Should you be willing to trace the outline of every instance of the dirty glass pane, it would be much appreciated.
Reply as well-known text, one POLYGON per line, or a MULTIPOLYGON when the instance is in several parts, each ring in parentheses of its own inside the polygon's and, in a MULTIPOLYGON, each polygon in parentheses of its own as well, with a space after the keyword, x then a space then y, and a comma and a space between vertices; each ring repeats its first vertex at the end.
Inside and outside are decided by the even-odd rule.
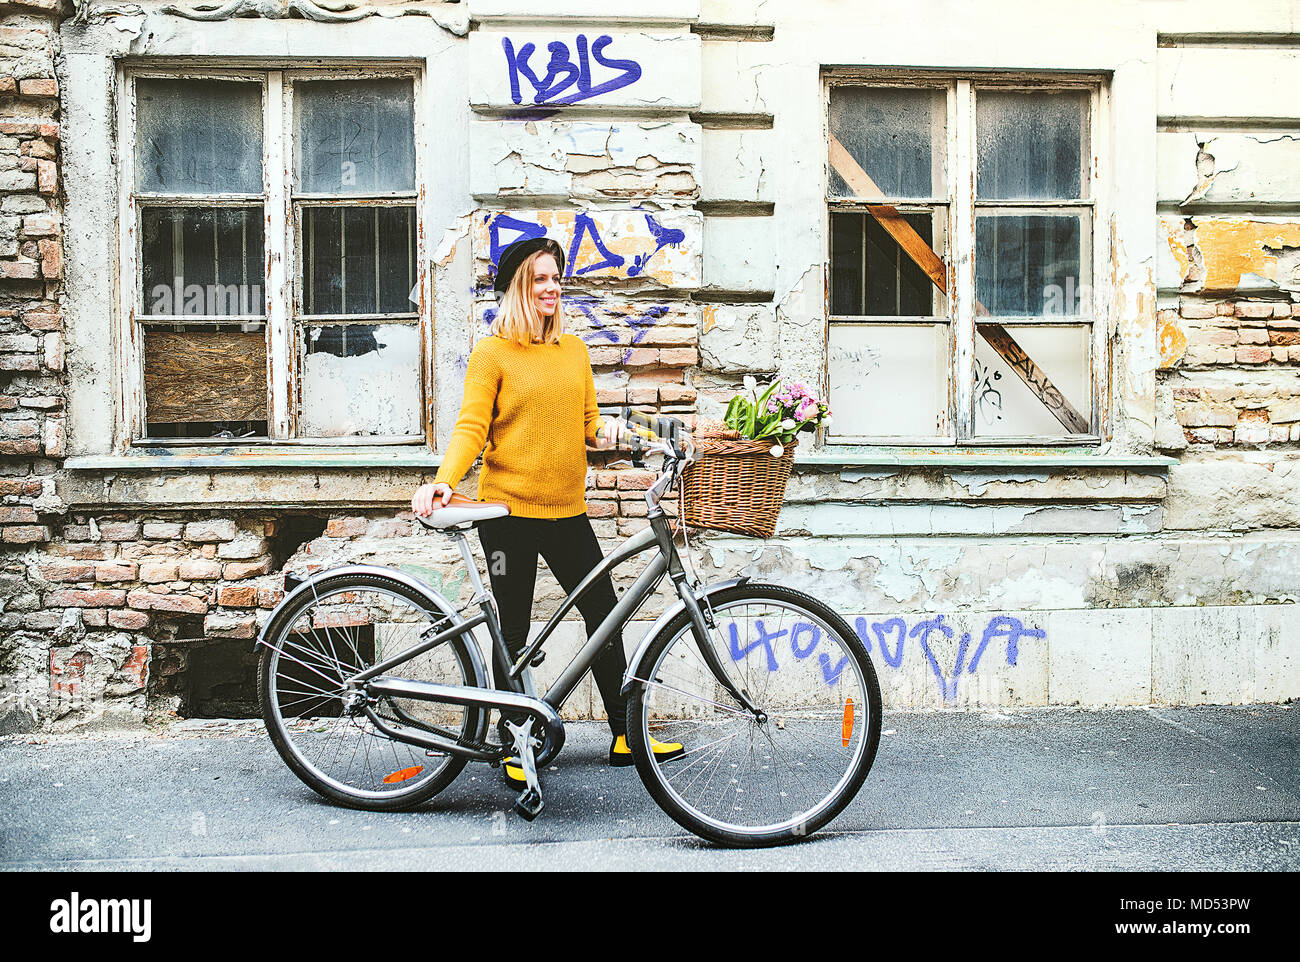
POLYGON ((136 190, 184 194, 239 193, 262 194, 262 85, 251 82, 138 78, 135 83, 137 124, 136 139, 136 190))
POLYGON ((301 210, 304 251, 303 312, 310 315, 397 313, 412 313, 417 307, 407 298, 415 284, 415 210, 409 207, 308 207, 301 210))
POLYGON ((314 81, 297 83, 294 88, 297 190, 307 193, 356 194, 414 190, 413 81, 399 78, 362 81, 314 81))
MULTIPOLYGON (((874 214, 856 212, 833 212, 831 216, 831 314, 836 315, 863 316, 945 316, 947 300, 930 277, 874 214)), ((887 223, 905 236, 908 229, 941 260, 945 253, 945 217, 928 211, 888 215, 887 223)))
POLYGON ((976 251, 975 266, 977 299, 990 314, 1004 316, 1082 315, 1091 311, 1088 295, 1091 275, 1089 253, 1091 233, 1088 214, 1024 214, 981 211, 976 218, 976 251))
POLYGON ((1086 91, 1030 92, 981 90, 976 93, 977 165, 977 198, 982 199, 1080 199, 1089 196, 1088 171, 1091 150, 1089 142, 1089 96, 1086 91))
POLYGON ((830 326, 829 357, 830 402, 833 418, 831 433, 833 437, 934 437, 946 433, 948 333, 945 325, 876 325, 836 323, 830 326))
POLYGON ((143 335, 146 435, 150 437, 189 437, 225 440, 267 436, 266 327, 260 322, 247 323, 194 326, 175 324, 146 326, 143 335))
POLYGON ((945 134, 946 100, 944 90, 837 86, 830 90, 830 117, 831 152, 829 190, 832 197, 876 197, 931 198, 945 196, 946 138, 945 134), (852 163, 836 155, 836 142, 852 157, 852 163))
POLYGON ((1052 325, 1018 326, 1007 325, 1003 329, 1018 348, 1009 359, 995 349, 984 336, 977 334, 974 404, 976 437, 1005 437, 1064 436, 1075 433, 1051 413, 1063 397, 1086 422, 1091 418, 1090 385, 1090 328, 1086 325, 1052 325), (1012 364, 1037 385, 1031 390, 1012 364))
POLYGON ((142 302, 145 315, 196 315, 207 316, 260 315, 264 314, 264 249, 262 207, 209 207, 144 207, 141 213, 142 302))
POLYGON ((419 336, 416 326, 355 324, 304 327, 303 332, 303 353, 299 434, 305 437, 335 437, 365 435, 396 436, 416 435, 420 430, 419 336))

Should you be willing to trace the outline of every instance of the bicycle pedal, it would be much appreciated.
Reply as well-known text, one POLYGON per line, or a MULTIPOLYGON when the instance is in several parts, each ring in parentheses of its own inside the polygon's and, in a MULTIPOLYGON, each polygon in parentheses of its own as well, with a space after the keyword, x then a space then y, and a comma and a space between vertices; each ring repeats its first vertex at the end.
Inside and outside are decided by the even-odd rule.
POLYGON ((530 822, 534 820, 541 811, 544 804, 539 792, 529 787, 520 794, 514 803, 514 811, 522 818, 530 822))

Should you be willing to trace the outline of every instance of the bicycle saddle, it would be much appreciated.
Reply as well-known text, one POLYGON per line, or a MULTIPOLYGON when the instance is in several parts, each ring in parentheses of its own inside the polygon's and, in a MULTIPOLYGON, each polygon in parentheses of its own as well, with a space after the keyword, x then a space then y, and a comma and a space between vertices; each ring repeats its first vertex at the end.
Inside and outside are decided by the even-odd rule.
POLYGON ((509 506, 502 502, 473 500, 454 492, 446 506, 436 508, 429 517, 415 516, 426 527, 440 530, 466 523, 472 523, 508 515, 510 511, 509 506))

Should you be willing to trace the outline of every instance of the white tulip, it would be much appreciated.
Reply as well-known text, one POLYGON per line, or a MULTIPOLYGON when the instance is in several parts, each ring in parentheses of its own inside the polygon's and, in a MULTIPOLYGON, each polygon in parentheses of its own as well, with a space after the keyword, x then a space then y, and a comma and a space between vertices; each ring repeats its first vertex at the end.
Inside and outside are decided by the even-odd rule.
POLYGON ((771 447, 770 452, 773 457, 781 457, 785 451, 780 444, 776 444, 771 447))
POLYGON ((781 428, 786 431, 793 430, 797 424, 793 419, 787 418, 781 422, 781 428))
POLYGON ((745 390, 752 393, 756 392, 757 384, 756 380, 753 376, 747 375, 743 377, 743 385, 745 390))

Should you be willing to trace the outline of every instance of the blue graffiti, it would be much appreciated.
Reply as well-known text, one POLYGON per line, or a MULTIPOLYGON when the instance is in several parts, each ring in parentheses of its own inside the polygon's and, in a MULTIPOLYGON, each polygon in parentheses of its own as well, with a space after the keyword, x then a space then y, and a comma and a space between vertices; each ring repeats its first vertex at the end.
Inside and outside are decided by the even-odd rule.
POLYGON ((802 659, 808 657, 816 647, 820 640, 821 634, 818 626, 805 622, 798 622, 791 630, 791 649, 796 658, 802 659), (810 634, 811 639, 807 646, 801 649, 798 642, 799 636, 804 633, 810 634))
MULTIPOLYGON (((764 628, 762 619, 754 619, 759 638, 742 648, 735 621, 728 623, 729 639, 729 651, 733 661, 739 661, 752 651, 762 647, 766 658, 767 671, 778 671, 779 665, 772 642, 789 633, 790 651, 798 659, 805 659, 812 655, 819 644, 822 636, 820 627, 809 622, 797 622, 789 629, 770 632, 764 628), (801 644, 802 636, 807 636, 807 640, 801 644)), ((818 652, 818 663, 824 682, 833 686, 849 662, 849 658, 845 655, 832 665, 832 657, 824 652, 818 652)))
POLYGON ((1046 631, 1038 628, 1026 628, 1020 619, 1007 615, 996 615, 989 618, 969 663, 965 661, 972 639, 970 633, 963 633, 958 640, 956 657, 951 675, 943 670, 931 642, 932 636, 937 635, 950 642, 956 635, 955 629, 945 623, 941 614, 930 619, 919 622, 908 632, 907 623, 902 617, 895 617, 879 622, 871 622, 860 616, 855 619, 855 631, 869 651, 872 647, 870 635, 874 635, 876 647, 884 661, 893 669, 901 666, 906 638, 916 638, 936 680, 941 697, 948 703, 956 699, 961 674, 974 674, 989 643, 996 639, 1005 639, 1006 665, 1016 666, 1022 639, 1045 639, 1046 631), (890 639, 895 642, 892 652, 889 643, 890 639))
MULTIPOLYGON (((564 277, 571 278, 603 270, 616 271, 622 269, 627 277, 644 276, 651 260, 663 249, 681 244, 685 241, 685 230, 663 227, 650 213, 644 213, 648 230, 656 245, 650 252, 635 255, 629 267, 626 258, 610 250, 603 238, 596 222, 589 212, 581 211, 576 214, 573 233, 566 256, 564 277), (578 267, 578 256, 587 240, 603 259, 578 267)), ((513 242, 547 236, 545 227, 538 223, 513 217, 506 213, 492 214, 484 214, 483 222, 488 224, 490 275, 494 277, 501 253, 513 242)))
POLYGON ((991 619, 987 625, 970 666, 970 672, 974 672, 980 657, 991 639, 999 636, 1006 637, 1006 659, 1008 665, 1014 666, 1017 660, 1020 640, 1024 638, 1045 639, 1045 629, 1026 629, 1020 620, 1010 616, 1000 615, 991 619))
POLYGON ((574 233, 567 258, 565 277, 571 277, 606 268, 616 269, 623 266, 625 260, 622 256, 610 252, 606 247, 595 224, 590 215, 584 211, 576 215, 574 233), (593 246, 604 256, 603 260, 576 270, 577 255, 581 248, 584 237, 590 237, 593 246))
POLYGON ((501 38, 508 68, 512 103, 523 104, 520 74, 524 77, 533 89, 533 104, 550 103, 560 105, 577 103, 630 85, 641 77, 642 68, 635 60, 608 58, 603 52, 614 39, 609 35, 602 35, 589 45, 585 34, 578 34, 575 41, 577 60, 575 64, 567 44, 561 41, 550 42, 547 46, 550 56, 544 77, 539 78, 529 63, 537 47, 531 41, 523 44, 516 50, 508 36, 501 38), (619 74, 593 86, 591 60, 619 74))
POLYGON ((648 212, 645 216, 648 228, 657 245, 655 250, 645 255, 636 255, 633 264, 627 271, 628 277, 637 276, 642 274, 651 258, 666 246, 682 243, 686 237, 683 230, 662 227, 648 212))
POLYGON ((496 267, 505 248, 518 241, 544 237, 547 233, 543 226, 534 222, 517 219, 503 213, 492 218, 490 214, 484 216, 484 221, 489 223, 489 257, 491 268, 491 275, 495 276, 496 267), (515 235, 504 241, 500 235, 502 230, 515 231, 515 235))
MULTIPOLYGON (((871 624, 871 629, 875 634, 881 654, 887 664, 893 668, 898 668, 901 664, 903 653, 903 645, 907 630, 907 626, 905 620, 901 618, 892 618, 884 622, 871 624), (897 644, 892 655, 886 645, 885 636, 891 629, 897 632, 897 644)), ((866 633, 866 618, 858 617, 855 625, 857 632, 869 649, 870 645, 866 633)))
MULTIPOLYGON (((591 328, 581 336, 589 344, 605 340, 612 344, 618 344, 621 335, 598 316, 597 310, 603 310, 609 320, 626 323, 631 330, 630 344, 634 346, 641 342, 657 322, 668 313, 668 305, 654 305, 638 313, 602 307, 596 297, 588 295, 568 299, 588 320, 591 328)), ((623 350, 620 363, 626 363, 630 356, 632 347, 623 350)))
POLYGON ((963 633, 959 645, 955 668, 952 678, 946 677, 929 644, 929 638, 932 632, 938 631, 949 640, 956 634, 952 628, 944 624, 942 615, 937 615, 932 619, 923 621, 914 626, 908 636, 912 638, 920 637, 921 648, 939 683, 941 695, 945 701, 955 700, 958 680, 965 662, 966 653, 970 640, 970 633, 963 633))
POLYGON ((768 672, 777 671, 778 665, 771 642, 782 635, 786 634, 786 630, 782 629, 773 633, 769 633, 765 630, 761 619, 756 619, 755 623, 759 636, 758 640, 741 649, 737 629, 734 621, 729 624, 730 641, 729 648, 731 656, 734 661, 739 661, 751 651, 761 646, 766 650, 768 672))
MULTIPOLYGON (((906 639, 914 639, 936 680, 941 698, 946 702, 956 701, 961 676, 975 674, 981 658, 992 640, 1004 640, 1007 666, 1016 666, 1022 640, 1046 638, 1045 629, 1026 627, 1018 618, 1008 615, 991 616, 968 663, 973 638, 970 632, 957 633, 941 613, 913 625, 909 631, 905 618, 894 617, 876 623, 862 616, 855 618, 855 631, 869 652, 872 647, 870 636, 874 635, 876 646, 886 664, 895 669, 901 667, 906 639), (950 674, 941 666, 938 645, 955 640, 957 644, 956 657, 950 674)), ((732 659, 738 661, 762 647, 768 672, 778 671, 780 665, 773 642, 788 634, 790 652, 796 660, 805 660, 816 652, 823 679, 832 686, 850 661, 846 655, 833 665, 831 654, 816 651, 823 636, 820 627, 810 622, 797 622, 788 630, 768 632, 756 618, 758 639, 742 647, 735 621, 728 625, 730 640, 729 648, 732 659)))

